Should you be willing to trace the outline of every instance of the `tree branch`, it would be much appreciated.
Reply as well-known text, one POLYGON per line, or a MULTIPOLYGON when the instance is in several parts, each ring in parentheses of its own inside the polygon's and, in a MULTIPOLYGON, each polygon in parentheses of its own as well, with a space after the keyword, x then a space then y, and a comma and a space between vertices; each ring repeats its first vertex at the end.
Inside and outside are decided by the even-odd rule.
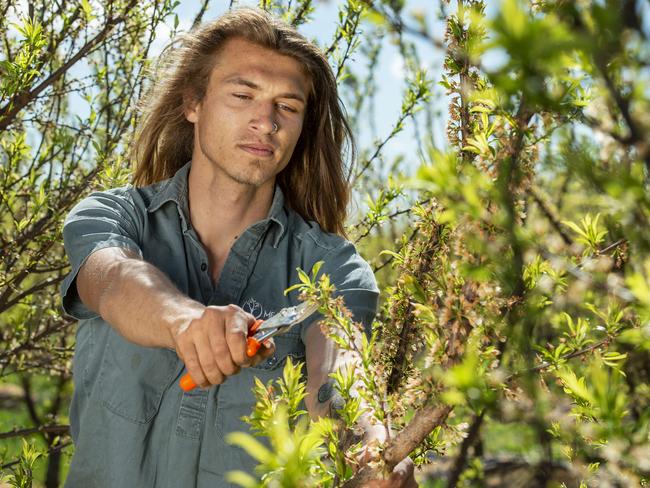
POLYGON ((69 433, 70 426, 66 424, 52 424, 48 425, 42 425, 34 428, 16 429, 6 432, 0 433, 0 439, 4 439, 16 437, 24 437, 39 433, 43 434, 48 433, 46 434, 64 435, 69 433))
POLYGON ((5 130, 13 121, 19 112, 24 108, 37 96, 44 90, 54 83, 77 62, 91 52, 111 31, 118 23, 124 20, 131 9, 137 2, 137 0, 132 0, 124 9, 124 14, 114 18, 108 18, 104 27, 92 40, 87 43, 74 55, 59 68, 38 85, 31 89, 26 89, 21 92, 16 94, 6 105, 0 108, 0 131, 5 130))
MULTIPOLYGON (((387 472, 391 472, 396 465, 405 458, 437 427, 443 424, 452 410, 451 406, 444 405, 442 406, 428 406, 424 407, 416 413, 410 423, 401 431, 397 434, 387 446, 383 453, 383 458, 387 472)), ((362 468, 349 480, 343 486, 343 488, 360 488, 365 484, 377 478, 378 474, 374 469, 367 465, 362 468)))
POLYGON ((460 452, 456 458, 452 469, 449 475, 447 483, 447 488, 455 488, 458 481, 466 465, 469 449, 474 443, 477 437, 483 422, 486 411, 485 409, 476 415, 470 427, 468 432, 461 445, 460 452))

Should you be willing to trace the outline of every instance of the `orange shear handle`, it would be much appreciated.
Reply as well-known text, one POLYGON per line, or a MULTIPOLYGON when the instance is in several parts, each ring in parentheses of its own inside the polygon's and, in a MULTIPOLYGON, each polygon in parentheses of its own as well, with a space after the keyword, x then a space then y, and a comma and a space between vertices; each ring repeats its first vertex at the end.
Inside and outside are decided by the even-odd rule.
MULTIPOLYGON (((248 357, 252 357, 256 355, 262 344, 256 339, 253 336, 257 331, 259 327, 263 322, 262 320, 258 319, 250 326, 248 331, 247 346, 246 352, 248 357)), ((198 386, 191 377, 189 373, 186 373, 180 378, 179 385, 182 390, 186 392, 190 391, 198 386)))

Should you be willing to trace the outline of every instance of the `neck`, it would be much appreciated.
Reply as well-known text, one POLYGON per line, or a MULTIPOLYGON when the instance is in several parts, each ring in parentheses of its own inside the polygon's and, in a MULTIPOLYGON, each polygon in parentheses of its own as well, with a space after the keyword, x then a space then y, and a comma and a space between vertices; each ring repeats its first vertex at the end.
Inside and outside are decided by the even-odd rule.
POLYGON ((268 214, 272 201, 275 181, 270 181, 259 187, 238 183, 214 170, 210 165, 192 161, 188 178, 189 210, 191 222, 201 241, 208 250, 212 258, 218 261, 223 261, 235 240, 250 225, 265 218, 268 214))

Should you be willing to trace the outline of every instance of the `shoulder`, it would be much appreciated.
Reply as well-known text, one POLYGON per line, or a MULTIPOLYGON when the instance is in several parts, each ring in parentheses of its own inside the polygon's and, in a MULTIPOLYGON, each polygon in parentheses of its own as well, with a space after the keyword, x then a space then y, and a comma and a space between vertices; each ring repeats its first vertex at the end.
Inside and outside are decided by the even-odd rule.
POLYGON ((305 220, 295 212, 289 210, 289 229, 292 234, 291 238, 295 240, 302 253, 304 262, 309 268, 304 271, 309 271, 315 262, 324 261, 320 272, 328 274, 339 289, 348 288, 360 288, 371 290, 377 290, 376 281, 371 268, 352 243, 343 237, 323 230, 316 222, 305 220))
POLYGON ((168 196, 174 192, 172 178, 168 178, 145 186, 136 187, 132 186, 125 187, 124 189, 127 190, 132 198, 140 202, 144 208, 148 209, 153 206, 157 206, 169 199, 168 196))
POLYGON ((95 191, 91 193, 76 204, 68 216, 68 220, 73 219, 80 214, 86 214, 90 212, 96 211, 100 212, 113 210, 114 211, 132 211, 139 207, 137 203, 139 199, 133 187, 131 185, 122 187, 99 191, 95 191))
POLYGON ((110 230, 117 231, 122 234, 134 236, 139 236, 146 220, 146 204, 137 190, 129 185, 121 187, 100 191, 93 192, 77 203, 66 216, 63 226, 64 234, 78 235, 110 230))
POLYGON ((324 231, 317 222, 305 220, 300 214, 289 208, 285 207, 287 211, 288 217, 287 222, 288 226, 288 230, 291 234, 291 238, 305 248, 314 250, 314 252, 327 253, 344 246, 349 243, 346 239, 338 235, 324 231))
POLYGON ((123 211, 128 215, 144 215, 155 200, 160 197, 171 183, 171 178, 142 187, 136 187, 131 184, 119 187, 93 192, 78 202, 70 213, 67 219, 74 218, 79 211, 106 210, 112 209, 116 211, 123 211))

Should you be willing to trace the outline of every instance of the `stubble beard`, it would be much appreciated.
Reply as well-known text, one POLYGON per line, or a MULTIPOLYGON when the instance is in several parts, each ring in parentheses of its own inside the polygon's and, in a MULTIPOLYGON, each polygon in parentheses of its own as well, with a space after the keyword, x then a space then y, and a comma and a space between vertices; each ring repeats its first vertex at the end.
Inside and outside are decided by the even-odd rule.
POLYGON ((270 178, 266 174, 265 176, 264 162, 258 159, 250 160, 246 169, 238 171, 229 171, 228 174, 234 181, 240 184, 258 188, 270 178))

